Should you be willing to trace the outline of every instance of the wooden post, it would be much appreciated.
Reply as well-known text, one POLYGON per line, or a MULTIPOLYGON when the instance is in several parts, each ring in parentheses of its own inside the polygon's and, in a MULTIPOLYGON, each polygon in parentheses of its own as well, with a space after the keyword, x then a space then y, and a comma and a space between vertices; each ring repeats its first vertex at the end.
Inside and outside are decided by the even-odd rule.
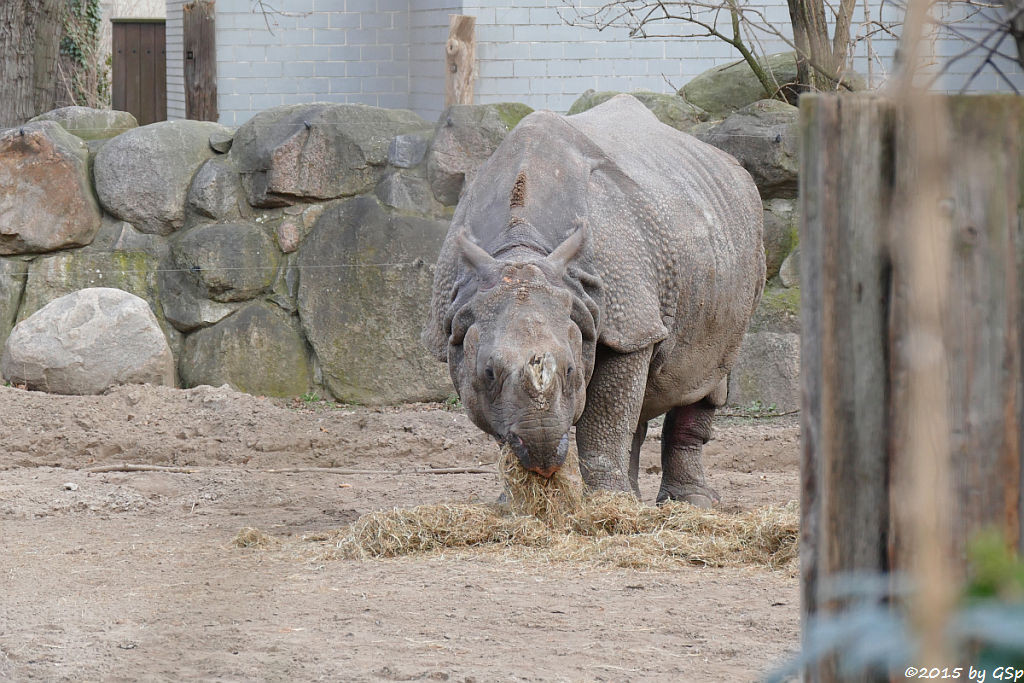
POLYGON ((446 78, 445 108, 456 104, 472 104, 475 78, 475 17, 463 15, 450 15, 449 36, 445 46, 446 78))
POLYGON ((192 120, 217 121, 219 117, 217 99, 215 32, 215 0, 196 0, 183 5, 183 42, 185 102, 186 118, 192 120))
MULTIPOLYGON (((842 610, 842 602, 834 599, 829 584, 843 572, 894 572, 908 568, 904 504, 898 479, 902 466, 909 336, 905 316, 906 271, 891 249, 901 231, 902 199, 915 190, 916 174, 901 157, 907 117, 891 102, 876 96, 805 96, 801 99, 802 155, 801 159, 802 379, 802 493, 801 579, 805 635, 808 617, 842 610)), ((935 97, 934 105, 948 112, 950 156, 941 163, 942 209, 948 213, 950 227, 935 238, 949 240, 953 260, 945 277, 949 294, 942 313, 944 345, 947 354, 952 495, 944 499, 950 510, 954 567, 963 575, 966 544, 977 531, 994 526, 1017 548, 1024 547, 1024 479, 1022 473, 1024 298, 1019 290, 1024 270, 1024 149, 1024 99, 1005 96, 935 97)), ((808 670, 807 681, 838 680, 831 661, 808 670)))

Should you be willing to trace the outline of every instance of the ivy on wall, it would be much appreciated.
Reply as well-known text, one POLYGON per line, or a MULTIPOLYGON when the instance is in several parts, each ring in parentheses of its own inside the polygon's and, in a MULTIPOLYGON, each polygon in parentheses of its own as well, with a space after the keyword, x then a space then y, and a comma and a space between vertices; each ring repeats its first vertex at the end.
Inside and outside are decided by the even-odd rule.
POLYGON ((103 18, 99 0, 69 0, 64 11, 63 22, 64 35, 61 40, 60 48, 62 57, 59 75, 69 98, 76 104, 104 109, 110 105, 110 57, 101 53, 101 39, 103 18))

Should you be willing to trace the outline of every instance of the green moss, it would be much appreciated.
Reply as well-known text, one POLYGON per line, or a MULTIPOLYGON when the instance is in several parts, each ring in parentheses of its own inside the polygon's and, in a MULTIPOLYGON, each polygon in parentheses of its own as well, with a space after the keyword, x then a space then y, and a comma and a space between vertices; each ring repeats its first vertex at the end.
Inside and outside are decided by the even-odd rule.
POLYGON ((782 288, 766 287, 762 296, 761 307, 770 313, 779 314, 790 314, 795 316, 799 316, 800 310, 800 292, 799 288, 782 288))
POLYGON ((760 302, 749 325, 749 332, 767 331, 785 333, 800 333, 800 288, 786 288, 768 285, 765 289, 760 302))
POLYGON ((521 120, 534 111, 532 108, 524 104, 511 102, 509 103, 500 103, 493 105, 502 121, 507 126, 508 130, 512 130, 521 120))

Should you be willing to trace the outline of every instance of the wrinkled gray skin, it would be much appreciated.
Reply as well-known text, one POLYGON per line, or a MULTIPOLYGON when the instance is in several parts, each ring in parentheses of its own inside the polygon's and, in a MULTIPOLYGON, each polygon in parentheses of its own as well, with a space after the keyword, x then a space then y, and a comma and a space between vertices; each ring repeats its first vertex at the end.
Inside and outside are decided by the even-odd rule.
POLYGON ((701 461, 702 445, 709 439, 713 411, 725 400, 725 380, 762 290, 765 272, 761 202, 750 176, 731 156, 661 123, 633 97, 623 94, 572 118, 541 111, 524 118, 477 173, 458 206, 438 261, 429 316, 421 339, 439 360, 446 361, 460 397, 475 425, 511 446, 526 468, 548 477, 565 461, 570 426, 575 424, 582 476, 590 487, 637 493, 638 453, 651 418, 667 413, 662 438, 663 479, 657 500, 680 499, 707 507, 719 498, 706 482, 701 461))

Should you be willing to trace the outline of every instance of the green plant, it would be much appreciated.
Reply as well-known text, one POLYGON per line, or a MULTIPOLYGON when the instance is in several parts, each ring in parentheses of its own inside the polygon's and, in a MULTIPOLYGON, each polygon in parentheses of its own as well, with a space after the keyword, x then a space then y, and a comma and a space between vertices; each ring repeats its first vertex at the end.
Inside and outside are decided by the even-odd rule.
POLYGON ((110 105, 110 75, 111 55, 103 57, 101 44, 102 24, 102 12, 99 0, 69 0, 63 11, 62 20, 64 33, 60 45, 61 59, 58 65, 59 75, 68 96, 74 104, 100 108, 110 105))
POLYGON ((316 391, 313 391, 304 393, 299 397, 302 402, 308 406, 313 403, 321 402, 323 400, 316 391))
POLYGON ((455 392, 446 397, 443 403, 445 410, 454 411, 461 410, 463 406, 460 397, 455 392))

